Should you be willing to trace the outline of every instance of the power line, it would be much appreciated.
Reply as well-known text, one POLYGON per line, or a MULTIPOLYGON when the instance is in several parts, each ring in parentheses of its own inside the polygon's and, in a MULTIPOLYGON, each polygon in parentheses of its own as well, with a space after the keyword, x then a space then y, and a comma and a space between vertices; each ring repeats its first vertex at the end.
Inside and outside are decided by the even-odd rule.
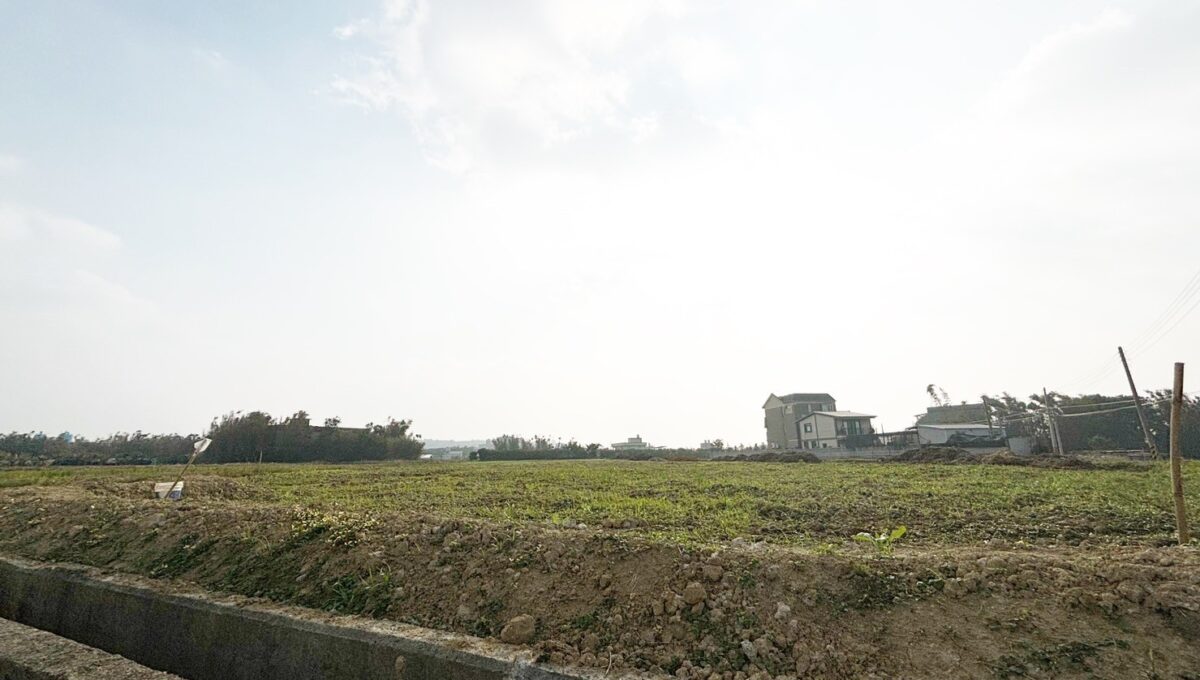
POLYGON ((1132 399, 1128 399, 1126 400, 1121 400, 1106 402, 1091 404, 1069 404, 1064 406, 1058 407, 1060 410, 1065 409, 1074 409, 1091 408, 1130 404, 1136 404, 1136 400, 1132 399))
MULTIPOLYGON (((1200 306, 1200 269, 1198 269, 1161 313, 1127 346, 1132 357, 1145 353, 1173 331, 1200 306)), ((1116 370, 1117 364, 1111 360, 1118 355, 1113 355, 1100 367, 1085 373, 1080 377, 1066 384, 1067 388, 1077 387, 1082 390, 1090 387, 1105 379, 1116 370)))
POLYGON ((1115 360, 1119 360, 1119 355, 1114 353, 1105 360, 1103 364, 1087 372, 1081 374, 1075 379, 1066 384, 1067 388, 1079 385, 1088 386, 1107 376, 1116 366, 1115 360))
POLYGON ((1136 404, 1129 406, 1124 406, 1116 408, 1103 410, 1074 413, 1061 413, 1057 414, 1057 417, 1064 418, 1071 418, 1088 416, 1102 414, 1118 412, 1137 408, 1136 404))
MULTIPOLYGON (((1060 417, 1077 417, 1136 409, 1136 403, 1132 400, 1124 400, 1097 404, 1071 404, 1063 406, 1043 407, 1033 411, 998 416, 1001 420, 1010 421, 1039 418, 1043 417, 1049 412, 1053 412, 1060 417), (1063 409, 1078 408, 1090 408, 1088 407, 1100 409, 1075 413, 1063 413, 1063 409), (1106 408, 1117 404, 1124 404, 1114 408, 1106 408)), ((1146 400, 1142 404, 1151 405, 1165 403, 1171 401, 1171 396, 1155 400, 1146 400)), ((1193 397, 1198 393, 1184 394, 1184 396, 1193 397)))
POLYGON ((1186 305, 1200 290, 1200 270, 1198 270, 1179 292, 1163 312, 1140 334, 1128 345, 1132 349, 1136 349, 1139 344, 1143 343, 1168 324, 1171 316, 1186 305))
POLYGON ((1152 348, 1160 341, 1168 335, 1185 320, 1189 317, 1192 312, 1200 305, 1200 299, 1197 299, 1183 314, 1176 319, 1174 323, 1147 345, 1137 352, 1138 356, 1152 348))
MULTIPOLYGON (((1116 408, 1089 411, 1077 413, 1059 413, 1058 417, 1078 417, 1136 409, 1138 405, 1133 405, 1123 406, 1116 408)), ((1143 403, 1149 405, 1165 403, 1171 401, 1172 397, 1166 397, 1155 400, 1148 400, 1143 403)), ((1110 404, 1098 404, 1095 406, 1107 406, 1110 404)))

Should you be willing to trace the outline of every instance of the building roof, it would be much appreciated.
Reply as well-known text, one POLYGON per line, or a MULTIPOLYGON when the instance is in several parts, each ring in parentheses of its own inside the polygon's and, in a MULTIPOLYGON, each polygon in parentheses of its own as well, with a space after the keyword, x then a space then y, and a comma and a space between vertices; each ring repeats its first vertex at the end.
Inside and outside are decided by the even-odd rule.
POLYGON ((766 401, 763 405, 763 409, 772 408, 778 408, 780 404, 809 403, 832 404, 837 401, 828 393, 792 393, 781 397, 771 393, 766 401))
POLYGON ((957 424, 984 421, 988 418, 988 408, 982 403, 972 403, 970 404, 962 404, 928 407, 926 413, 918 417, 916 423, 920 425, 949 424, 957 424))
POLYGON ((828 416, 836 418, 873 418, 877 416, 851 411, 816 411, 806 415, 799 419, 800 420, 819 415, 824 416, 828 416))
POLYGON ((823 403, 836 401, 829 393, 792 393, 778 398, 785 403, 823 403))
MULTIPOLYGON (((917 428, 929 428, 943 430, 970 429, 989 429, 988 423, 966 423, 932 424, 918 423, 917 428)), ((998 429, 993 426, 992 429, 998 429)))

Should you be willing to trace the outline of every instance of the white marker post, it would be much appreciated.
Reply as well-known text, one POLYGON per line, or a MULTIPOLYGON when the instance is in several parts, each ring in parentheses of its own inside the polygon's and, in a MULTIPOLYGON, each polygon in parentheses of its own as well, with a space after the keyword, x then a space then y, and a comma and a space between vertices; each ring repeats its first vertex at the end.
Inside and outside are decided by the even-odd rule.
POLYGON ((194 451, 184 468, 175 482, 169 486, 165 484, 155 484, 155 491, 156 496, 173 500, 181 500, 183 492, 182 480, 185 474, 193 463, 211 444, 212 440, 208 438, 202 438, 194 443, 194 451))

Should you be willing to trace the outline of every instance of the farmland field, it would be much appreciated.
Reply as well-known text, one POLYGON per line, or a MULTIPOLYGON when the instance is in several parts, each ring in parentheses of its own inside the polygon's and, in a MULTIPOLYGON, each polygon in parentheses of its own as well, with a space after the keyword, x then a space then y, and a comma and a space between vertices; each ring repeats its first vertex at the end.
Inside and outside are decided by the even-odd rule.
MULTIPOLYGON (((203 480, 230 479, 256 502, 366 512, 421 512, 515 524, 571 522, 599 526, 606 521, 633 521, 631 532, 658 540, 694 544, 744 538, 800 546, 846 539, 860 531, 877 531, 903 523, 909 527, 908 543, 967 545, 994 538, 1035 541, 1098 539, 1131 542, 1171 540, 1174 519, 1166 464, 1139 470, 1051 470, 980 465, 895 465, 871 463, 766 464, 576 461, 552 462, 370 464, 334 466, 306 465, 233 465, 196 467, 189 476, 203 480)), ((119 492, 126 496, 146 495, 146 480, 173 480, 172 467, 29 469, 0 474, 0 487, 63 485, 119 492)), ((1190 508, 1200 512, 1200 483, 1189 487, 1190 508)), ((1189 463, 1186 470, 1200 477, 1200 463, 1189 463)))
MULTIPOLYGON (((669 673, 681 677, 1017 677, 1187 677, 1200 666, 1200 557, 1194 547, 1176 547, 1167 465, 1160 463, 1074 470, 993 465, 566 461, 548 462, 199 466, 190 472, 186 498, 179 504, 148 499, 150 481, 170 481, 174 467, 46 468, 0 472, 0 551, 43 560, 74 562, 340 612, 389 618, 483 636, 500 636, 507 620, 526 613, 539 621, 535 637, 523 641, 552 663, 669 673), (891 547, 853 540, 858 532, 882 533, 901 525, 909 532, 891 547)), ((1193 524, 1200 521, 1200 482, 1187 486, 1193 524)), ((1200 463, 1187 463, 1184 477, 1200 481, 1200 463)))

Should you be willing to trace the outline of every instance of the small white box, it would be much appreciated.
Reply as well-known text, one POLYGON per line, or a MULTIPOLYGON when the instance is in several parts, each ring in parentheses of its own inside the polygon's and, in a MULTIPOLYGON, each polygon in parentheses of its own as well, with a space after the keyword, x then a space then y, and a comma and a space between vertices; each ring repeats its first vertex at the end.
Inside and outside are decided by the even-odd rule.
POLYGON ((181 500, 183 493, 184 481, 180 481, 174 484, 168 482, 154 483, 154 494, 155 498, 168 498, 172 500, 181 500))

